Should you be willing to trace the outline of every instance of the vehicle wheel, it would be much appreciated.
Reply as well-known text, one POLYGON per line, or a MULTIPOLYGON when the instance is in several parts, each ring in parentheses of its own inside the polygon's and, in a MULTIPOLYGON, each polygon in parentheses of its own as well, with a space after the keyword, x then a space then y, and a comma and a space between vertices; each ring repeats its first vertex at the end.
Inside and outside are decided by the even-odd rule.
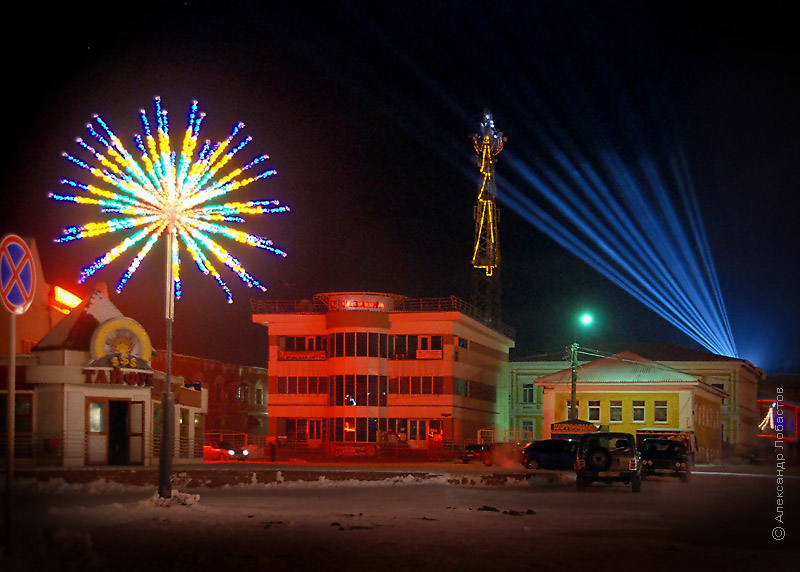
POLYGON ((584 491, 587 485, 587 482, 583 477, 579 476, 576 479, 576 485, 577 491, 584 491))
POLYGON ((223 461, 225 460, 225 456, 224 453, 221 453, 219 456, 219 461, 223 461))
POLYGON ((632 492, 639 493, 641 490, 642 479, 641 476, 636 476, 638 477, 634 477, 631 483, 632 488, 632 492))
POLYGON ((604 448, 593 448, 588 451, 586 455, 586 467, 594 470, 601 471, 605 470, 610 466, 611 458, 609 451, 604 448))

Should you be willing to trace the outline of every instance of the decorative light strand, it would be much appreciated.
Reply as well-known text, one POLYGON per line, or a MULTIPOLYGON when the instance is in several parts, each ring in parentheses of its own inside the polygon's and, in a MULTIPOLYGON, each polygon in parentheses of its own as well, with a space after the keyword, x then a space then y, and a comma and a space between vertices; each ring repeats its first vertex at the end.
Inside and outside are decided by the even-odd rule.
POLYGON ((205 253, 204 248, 248 285, 266 291, 265 286, 243 268, 240 261, 207 235, 217 235, 285 258, 286 253, 266 238, 237 230, 220 223, 244 223, 243 215, 284 213, 290 210, 275 199, 214 204, 209 202, 274 174, 269 168, 250 178, 237 178, 269 157, 263 154, 223 176, 221 172, 253 139, 248 136, 236 142, 245 123, 236 123, 227 138, 221 142, 205 141, 195 156, 201 124, 206 114, 199 111, 197 101, 192 102, 179 152, 173 151, 170 141, 168 115, 157 96, 154 101, 155 122, 151 123, 145 110, 139 112, 144 135, 134 134, 133 141, 139 153, 139 160, 129 153, 105 121, 96 115, 86 129, 95 143, 78 138, 77 145, 93 158, 95 165, 67 153, 63 155, 70 162, 103 182, 101 187, 64 178, 61 184, 86 192, 81 195, 50 193, 52 200, 97 206, 102 213, 117 213, 125 217, 65 228, 57 243, 64 243, 129 229, 138 230, 82 270, 78 281, 82 283, 137 244, 145 242, 115 286, 120 293, 164 232, 175 232, 178 239, 171 254, 176 298, 180 298, 182 287, 180 275, 180 242, 184 245, 200 271, 212 275, 222 289, 228 301, 232 302, 232 293, 205 253))

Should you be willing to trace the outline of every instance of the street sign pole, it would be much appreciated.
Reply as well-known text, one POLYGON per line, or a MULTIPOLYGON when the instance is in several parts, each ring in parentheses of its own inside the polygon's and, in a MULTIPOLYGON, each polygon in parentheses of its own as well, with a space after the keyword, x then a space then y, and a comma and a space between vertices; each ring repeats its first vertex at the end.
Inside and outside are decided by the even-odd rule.
POLYGON ((36 272, 32 254, 24 240, 17 235, 7 234, 0 242, 0 300, 9 313, 9 340, 7 366, 6 423, 7 447, 5 515, 5 532, 4 537, 7 554, 13 553, 11 514, 12 502, 12 488, 14 471, 16 356, 16 315, 25 313, 32 303, 35 291, 36 279, 36 272))
POLYGON ((16 347, 16 317, 15 313, 9 313, 9 346, 8 359, 6 416, 7 438, 6 490, 5 514, 5 545, 8 553, 12 553, 11 530, 11 512, 12 498, 11 494, 14 470, 15 415, 15 387, 16 347))

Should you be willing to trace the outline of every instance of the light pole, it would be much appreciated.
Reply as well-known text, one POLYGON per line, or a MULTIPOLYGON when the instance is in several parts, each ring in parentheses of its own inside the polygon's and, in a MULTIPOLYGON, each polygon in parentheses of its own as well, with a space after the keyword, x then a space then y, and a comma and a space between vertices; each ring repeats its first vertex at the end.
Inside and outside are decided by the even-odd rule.
POLYGON ((174 225, 170 225, 167 231, 166 292, 165 305, 166 331, 166 347, 165 388, 162 397, 162 434, 159 461, 159 479, 158 490, 160 498, 171 498, 171 478, 174 450, 174 395, 171 388, 172 345, 172 334, 174 318, 174 286, 173 261, 176 233, 174 225))
MULTIPOLYGON (((579 347, 576 339, 569 348, 570 353, 571 375, 571 399, 570 404, 569 419, 578 419, 577 398, 577 373, 578 363, 577 359, 579 347)), ((587 326, 592 323, 593 319, 590 314, 586 313, 580 317, 580 325, 587 326)), ((577 329, 576 327, 575 338, 577 338, 577 329)))

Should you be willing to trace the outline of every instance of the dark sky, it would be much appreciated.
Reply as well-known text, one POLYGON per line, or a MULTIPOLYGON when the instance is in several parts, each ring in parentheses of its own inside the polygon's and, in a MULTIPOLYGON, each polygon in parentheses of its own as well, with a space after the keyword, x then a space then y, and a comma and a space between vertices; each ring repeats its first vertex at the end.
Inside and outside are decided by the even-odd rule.
MULTIPOLYGON (((6 136, 2 158, 3 231, 37 238, 47 281, 85 294, 75 282, 81 268, 121 240, 98 238, 57 246, 51 242, 66 226, 102 219, 95 208, 52 203, 46 193, 61 190, 60 177, 89 178, 61 157, 61 151, 79 152, 74 140, 97 112, 131 150, 133 133, 141 132, 138 109, 152 110, 153 96, 161 95, 174 133, 182 131, 193 98, 207 114, 200 136, 220 140, 238 120, 253 139, 246 156, 267 152, 278 175, 240 193, 239 199, 278 198, 292 207, 289 216, 249 217, 245 229, 271 238, 290 255, 283 260, 233 244, 230 248, 278 299, 300 299, 331 290, 384 291, 419 297, 458 296, 468 300, 477 180, 471 140, 486 106, 509 141, 496 170, 510 186, 520 183, 507 166, 516 159, 534 171, 552 161, 543 133, 568 133, 588 159, 610 149, 631 161, 641 152, 666 155, 680 148, 687 161, 740 356, 769 371, 800 371, 800 306, 794 281, 799 274, 796 194, 800 186, 800 74, 793 58, 800 47, 799 12, 794 3, 763 2, 738 8, 725 4, 674 1, 528 2, 142 2, 90 7, 19 8, 4 42, 6 136)), ((598 321, 581 342, 662 341, 697 347, 696 343, 501 203, 504 319, 518 329, 517 355, 556 350, 573 341, 575 312, 589 306, 598 321)), ((184 298, 177 304, 175 351, 241 363, 265 364, 265 330, 250 324, 249 299, 256 294, 223 269, 236 303, 228 305, 214 280, 198 273, 184 255, 184 298)), ((111 300, 146 327, 157 347, 163 347, 163 251, 152 252, 123 292, 111 300)), ((130 262, 132 252, 95 276, 112 287, 130 262)))

